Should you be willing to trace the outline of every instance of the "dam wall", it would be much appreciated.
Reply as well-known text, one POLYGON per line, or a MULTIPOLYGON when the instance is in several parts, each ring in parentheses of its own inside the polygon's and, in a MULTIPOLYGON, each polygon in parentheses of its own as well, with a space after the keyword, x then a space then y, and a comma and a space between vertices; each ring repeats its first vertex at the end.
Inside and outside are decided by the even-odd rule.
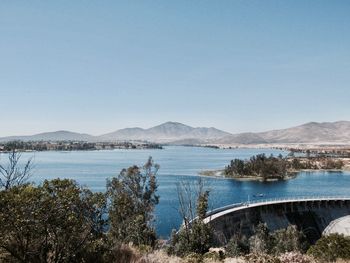
POLYGON ((226 244, 234 235, 245 236, 248 238, 253 235, 255 227, 260 223, 266 223, 270 231, 286 228, 289 225, 296 225, 298 229, 303 231, 308 241, 312 244, 321 237, 322 233, 332 221, 345 216, 350 215, 350 198, 325 198, 313 199, 302 199, 280 200, 258 202, 235 205, 209 213, 205 221, 212 226, 214 233, 214 241, 216 245, 221 246, 226 244))

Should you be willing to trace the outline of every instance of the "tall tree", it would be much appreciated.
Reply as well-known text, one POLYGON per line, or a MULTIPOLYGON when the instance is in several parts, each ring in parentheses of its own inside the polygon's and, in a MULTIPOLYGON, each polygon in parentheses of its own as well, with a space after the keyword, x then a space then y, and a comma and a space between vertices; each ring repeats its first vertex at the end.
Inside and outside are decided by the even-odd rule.
POLYGON ((110 236, 116 244, 128 243, 131 242, 136 245, 154 245, 156 238, 156 233, 152 224, 154 219, 153 214, 155 207, 159 202, 159 197, 156 193, 158 185, 157 186, 156 175, 160 166, 154 163, 151 156, 143 167, 133 166, 122 170, 118 176, 107 181, 107 189, 110 205, 109 211, 110 225, 110 236))
POLYGON ((202 254, 208 251, 212 243, 213 233, 210 224, 205 224, 204 220, 206 217, 208 206, 209 191, 204 189, 204 185, 202 180, 199 180, 195 185, 185 182, 179 183, 177 188, 179 201, 179 212, 184 222, 178 232, 173 231, 170 244, 169 251, 171 253, 182 256, 192 252, 202 254))

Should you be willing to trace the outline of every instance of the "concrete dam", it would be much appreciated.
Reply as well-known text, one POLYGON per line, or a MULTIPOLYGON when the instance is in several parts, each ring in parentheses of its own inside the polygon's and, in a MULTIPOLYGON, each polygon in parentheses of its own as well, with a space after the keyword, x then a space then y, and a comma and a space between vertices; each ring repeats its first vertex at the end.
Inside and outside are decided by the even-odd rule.
POLYGON ((322 233, 331 226, 335 229, 333 225, 338 223, 337 229, 341 228, 344 233, 350 235, 350 225, 343 226, 340 222, 345 222, 339 219, 350 215, 350 197, 308 197, 304 198, 297 198, 277 199, 261 200, 231 205, 214 210, 208 213, 204 221, 212 226, 214 233, 214 241, 216 245, 221 246, 226 244, 233 235, 244 235, 248 238, 254 234, 255 227, 261 222, 267 224, 268 228, 272 231, 285 228, 289 225, 296 225, 298 229, 303 231, 308 241, 312 244, 321 237, 322 233))

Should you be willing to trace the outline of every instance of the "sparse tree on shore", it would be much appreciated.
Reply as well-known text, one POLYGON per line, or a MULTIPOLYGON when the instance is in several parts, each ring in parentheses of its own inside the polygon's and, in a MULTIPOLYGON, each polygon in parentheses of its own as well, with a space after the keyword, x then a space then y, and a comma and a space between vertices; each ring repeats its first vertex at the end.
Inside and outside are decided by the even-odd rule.
POLYGON ((135 245, 147 245, 154 246, 156 239, 156 234, 153 225, 153 214, 155 206, 159 203, 159 197, 156 193, 158 185, 157 186, 156 175, 160 165, 154 164, 153 159, 150 157, 144 167, 133 166, 122 170, 118 176, 112 179, 107 182, 107 192, 110 204, 109 212, 110 224, 110 228, 109 235, 116 245, 132 242, 135 245))
POLYGON ((18 186, 23 184, 27 181, 31 174, 31 170, 33 166, 32 163, 32 157, 23 164, 25 165, 21 165, 20 161, 21 157, 21 153, 12 150, 12 151, 8 153, 8 163, 4 165, 0 164, 0 189, 7 190, 15 186, 18 186))
POLYGON ((210 225, 204 223, 208 209, 208 205, 209 191, 204 189, 204 185, 202 180, 199 180, 196 185, 193 185, 188 182, 180 182, 177 187, 179 202, 179 211, 181 218, 182 216, 183 223, 179 231, 173 231, 169 248, 169 253, 184 256, 190 253, 204 254, 209 251, 209 249, 212 244, 213 233, 210 225))

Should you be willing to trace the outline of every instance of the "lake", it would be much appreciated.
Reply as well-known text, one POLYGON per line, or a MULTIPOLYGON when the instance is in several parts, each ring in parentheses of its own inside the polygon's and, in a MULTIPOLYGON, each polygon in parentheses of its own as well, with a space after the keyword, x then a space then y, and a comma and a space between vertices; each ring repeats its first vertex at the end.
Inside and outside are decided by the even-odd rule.
MULTIPOLYGON (((22 160, 33 156, 35 166, 31 180, 37 183, 41 183, 44 179, 63 178, 71 178, 95 191, 105 191, 106 179, 117 175, 121 169, 126 168, 134 164, 143 165, 149 156, 152 156, 156 163, 160 164, 160 169, 157 178, 159 186, 160 203, 156 208, 156 227, 159 237, 167 237, 173 228, 177 228, 181 223, 181 219, 177 210, 178 206, 176 184, 181 181, 195 182, 199 178, 198 173, 203 170, 220 169, 228 165, 230 160, 236 158, 246 159, 260 153, 279 155, 280 154, 287 155, 284 151, 269 149, 219 149, 196 147, 166 146, 163 150, 155 149, 131 150, 89 151, 59 152, 45 152, 23 153, 22 160)), ((250 181, 242 182, 229 179, 211 178, 205 177, 205 184, 210 190, 210 207, 215 208, 230 204, 258 198, 256 194, 264 194, 264 198, 291 196, 348 195, 350 187, 350 172, 301 172, 295 179, 275 182, 258 182, 250 181)), ((0 159, 4 162, 4 156, 0 159)))

